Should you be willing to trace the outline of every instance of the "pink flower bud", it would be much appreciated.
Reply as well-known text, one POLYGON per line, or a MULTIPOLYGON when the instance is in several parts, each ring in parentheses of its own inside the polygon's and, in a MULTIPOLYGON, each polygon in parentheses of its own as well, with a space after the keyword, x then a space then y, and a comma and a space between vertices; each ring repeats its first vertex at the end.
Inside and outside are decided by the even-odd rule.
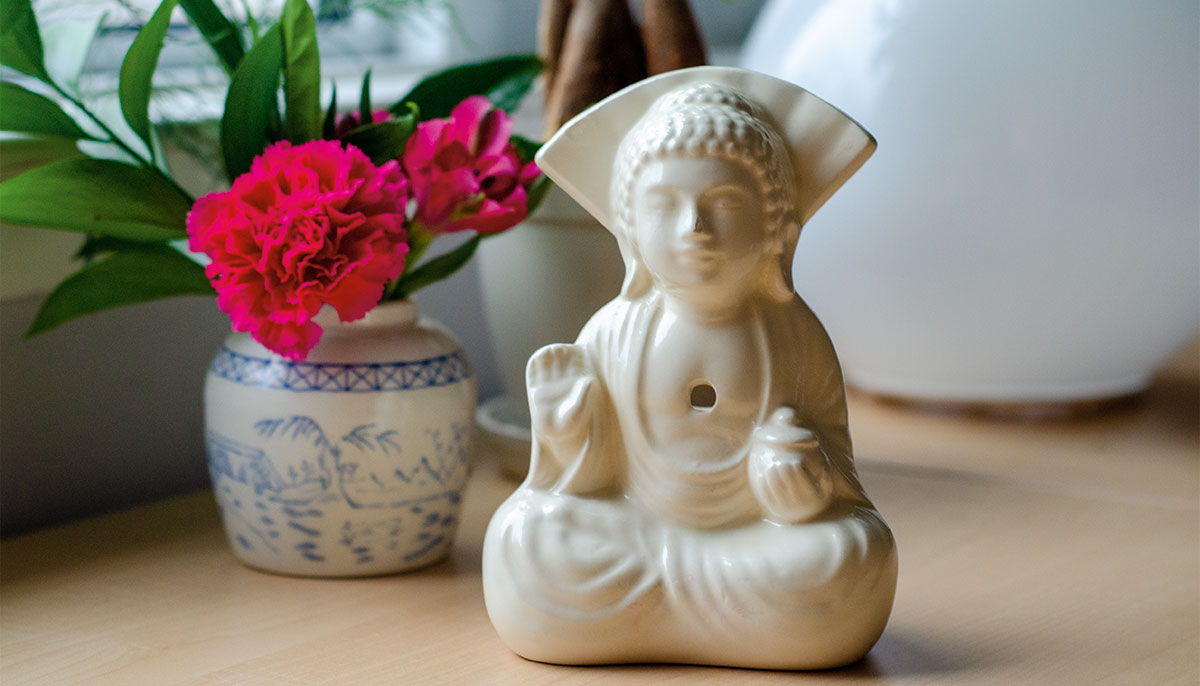
POLYGON ((526 216, 528 209, 527 189, 541 174, 534 163, 522 164, 510 140, 512 125, 509 116, 495 107, 483 96, 470 96, 455 107, 448 118, 423 122, 409 139, 402 157, 402 163, 409 178, 417 209, 414 219, 432 234, 471 230, 481 233, 495 233, 514 226, 526 216))

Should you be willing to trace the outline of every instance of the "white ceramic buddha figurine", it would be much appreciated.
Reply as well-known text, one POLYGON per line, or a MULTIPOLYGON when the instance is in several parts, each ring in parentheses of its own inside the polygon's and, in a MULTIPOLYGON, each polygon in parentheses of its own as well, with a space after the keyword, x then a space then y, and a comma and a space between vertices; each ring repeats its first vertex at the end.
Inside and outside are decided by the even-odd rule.
POLYGON ((550 345, 533 355, 527 370, 534 439, 530 475, 493 517, 484 542, 483 579, 488 612, 500 636, 515 652, 533 660, 570 664, 676 662, 764 668, 813 669, 843 665, 863 657, 881 634, 892 607, 897 567, 893 536, 861 488, 852 460, 841 371, 829 338, 817 319, 790 287, 790 266, 800 224, 871 155, 875 141, 844 114, 796 86, 742 69, 703 67, 660 75, 619 92, 574 119, 546 145, 539 160, 541 168, 616 234, 628 269, 621 294, 595 314, 574 344, 550 345))

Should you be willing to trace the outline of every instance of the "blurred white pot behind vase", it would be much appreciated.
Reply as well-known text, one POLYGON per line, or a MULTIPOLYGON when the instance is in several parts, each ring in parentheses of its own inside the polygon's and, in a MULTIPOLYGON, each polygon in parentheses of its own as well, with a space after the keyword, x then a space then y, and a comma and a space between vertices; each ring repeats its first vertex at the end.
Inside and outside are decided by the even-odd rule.
POLYGON ((1146 387, 1157 367, 1191 338, 1200 324, 1200 52, 1200 7, 1194 1, 1135 3, 1119 0, 986 0, 829 0, 812 3, 771 0, 746 41, 741 65, 796 82, 844 110, 878 137, 879 152, 804 229, 796 256, 796 286, 830 330, 850 382, 869 391, 921 400, 994 403, 1076 402, 1132 394, 1146 387))
POLYGON ((541 347, 554 342, 573 342, 591 315, 618 294, 625 269, 614 237, 580 206, 556 186, 551 188, 541 206, 519 226, 481 242, 478 255, 482 296, 494 348, 506 393, 481 404, 477 416, 482 451, 497 456, 505 470, 513 476, 523 477, 528 468, 530 445, 530 423, 525 384, 525 367, 531 355, 541 347))

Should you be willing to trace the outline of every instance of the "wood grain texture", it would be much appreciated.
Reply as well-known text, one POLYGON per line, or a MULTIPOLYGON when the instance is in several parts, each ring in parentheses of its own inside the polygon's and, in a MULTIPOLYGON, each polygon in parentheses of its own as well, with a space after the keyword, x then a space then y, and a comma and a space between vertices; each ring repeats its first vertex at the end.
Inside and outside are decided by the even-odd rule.
POLYGON ((1023 424, 922 415, 855 397, 850 410, 864 484, 895 532, 900 551, 900 584, 890 625, 867 659, 845 669, 807 675, 671 665, 574 668, 530 663, 507 651, 488 623, 480 586, 479 551, 488 515, 514 486, 483 457, 465 496, 463 527, 449 560, 425 570, 401 576, 346 580, 298 579, 255 572, 235 562, 225 543, 211 494, 201 493, 0 542, 0 679, 5 685, 70 683, 103 684, 741 684, 871 684, 1196 684, 1200 673, 1200 352, 1195 345, 1177 359, 1138 405, 1073 423, 1023 424))

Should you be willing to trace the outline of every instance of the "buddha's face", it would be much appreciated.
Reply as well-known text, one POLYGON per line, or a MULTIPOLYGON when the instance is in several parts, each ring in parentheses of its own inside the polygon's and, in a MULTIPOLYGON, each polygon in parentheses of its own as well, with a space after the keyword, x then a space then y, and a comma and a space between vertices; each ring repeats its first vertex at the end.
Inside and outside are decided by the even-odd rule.
POLYGON ((632 192, 634 229, 644 264, 662 286, 678 290, 693 288, 702 295, 717 293, 724 297, 743 294, 751 287, 768 253, 763 194, 756 177, 740 163, 716 158, 680 157, 666 158, 649 163, 638 176, 632 192))

